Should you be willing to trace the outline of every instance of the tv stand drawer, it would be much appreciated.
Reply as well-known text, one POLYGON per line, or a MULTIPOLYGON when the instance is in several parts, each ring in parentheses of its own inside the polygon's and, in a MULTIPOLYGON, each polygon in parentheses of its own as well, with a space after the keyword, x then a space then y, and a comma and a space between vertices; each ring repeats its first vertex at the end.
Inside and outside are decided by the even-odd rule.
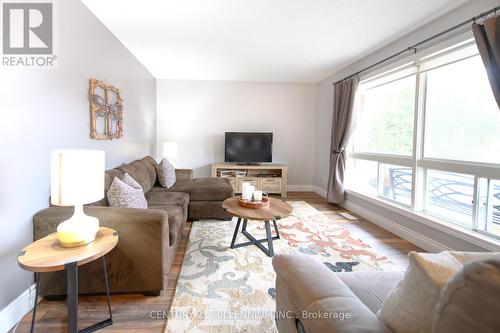
POLYGON ((236 182, 237 184, 237 192, 241 192, 242 188, 242 184, 246 182, 258 189, 258 178, 254 177, 240 177, 242 178, 237 178, 236 182))
POLYGON ((260 178, 259 181, 259 189, 265 192, 274 193, 280 193, 281 191, 281 178, 260 178))
POLYGON ((228 178, 232 185, 235 193, 241 193, 241 186, 244 182, 248 182, 258 190, 272 194, 280 194, 282 198, 286 197, 287 183, 287 167, 282 164, 247 165, 243 166, 233 163, 215 163, 211 165, 211 176, 228 178))

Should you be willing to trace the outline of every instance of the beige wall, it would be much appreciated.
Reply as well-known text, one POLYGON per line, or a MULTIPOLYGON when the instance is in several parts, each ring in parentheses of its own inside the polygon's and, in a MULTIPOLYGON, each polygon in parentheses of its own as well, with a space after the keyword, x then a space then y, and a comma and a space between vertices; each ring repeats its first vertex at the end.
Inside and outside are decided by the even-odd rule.
POLYGON ((158 80, 158 142, 173 140, 179 142, 179 151, 178 166, 194 168, 196 177, 209 177, 211 163, 224 161, 224 132, 229 131, 268 131, 274 133, 273 152, 273 162, 288 165, 289 184, 310 188, 313 180, 314 150, 314 106, 316 95, 316 84, 213 81, 158 80))
POLYGON ((0 310, 8 304, 31 285, 34 275, 23 271, 16 264, 16 253, 31 241, 33 237, 31 219, 35 212, 48 206, 49 186, 50 150, 62 148, 73 148, 100 149, 106 151, 106 165, 110 167, 153 152, 155 135, 156 85, 154 78, 104 26, 100 23, 80 1, 74 0, 57 1, 57 29, 59 68, 48 70, 25 70, 0 68, 0 185, 0 310), (124 99, 124 137, 118 140, 102 142, 89 139, 88 82, 90 78, 104 79, 120 88, 124 99))

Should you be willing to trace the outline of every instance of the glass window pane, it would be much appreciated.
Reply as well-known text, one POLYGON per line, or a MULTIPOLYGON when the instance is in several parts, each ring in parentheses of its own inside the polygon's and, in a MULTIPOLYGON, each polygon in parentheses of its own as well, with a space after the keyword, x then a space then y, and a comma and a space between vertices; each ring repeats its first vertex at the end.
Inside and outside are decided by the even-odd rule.
POLYGON ((377 196, 378 192, 378 163, 373 161, 361 160, 357 159, 354 161, 355 167, 355 171, 351 178, 351 182, 356 190, 360 191, 362 193, 370 195, 377 196))
POLYGON ((493 163, 500 163, 500 113, 494 99, 484 67, 479 56, 474 57, 432 70, 427 73, 425 144, 424 157, 493 163))
POLYGON ((479 183, 479 194, 478 217, 478 225, 479 229, 500 236, 500 180, 480 178, 479 183))
POLYGON ((427 176, 426 201, 425 210, 426 212, 454 223, 465 225, 472 227, 472 215, 474 184, 474 176, 433 170, 427 170, 427 176))
POLYGON ((358 152, 365 152, 380 153, 402 155, 412 155, 414 109, 415 99, 415 89, 416 79, 414 75, 389 83, 370 89, 364 90, 361 85, 356 102, 358 113, 356 124, 356 133, 354 139, 354 150, 358 152))
POLYGON ((412 169, 408 167, 396 166, 397 165, 380 164, 383 185, 381 191, 382 191, 381 195, 385 198, 396 201, 405 205, 410 206, 411 204, 412 182, 412 169))

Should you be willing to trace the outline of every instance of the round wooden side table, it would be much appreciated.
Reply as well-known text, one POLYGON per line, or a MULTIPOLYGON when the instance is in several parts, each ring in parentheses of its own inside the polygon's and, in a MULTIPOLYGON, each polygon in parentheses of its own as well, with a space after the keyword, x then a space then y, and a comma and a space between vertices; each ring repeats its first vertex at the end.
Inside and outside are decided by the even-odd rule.
POLYGON ((280 219, 285 218, 292 214, 294 208, 289 204, 282 200, 270 197, 270 203, 269 207, 257 208, 258 209, 246 208, 239 205, 237 196, 225 200, 222 204, 222 206, 227 213, 238 218, 230 247, 235 248, 251 245, 255 245, 270 257, 274 257, 273 240, 280 238, 276 221, 280 219), (248 220, 264 221, 266 232, 266 239, 257 239, 246 230, 248 220), (243 221, 242 232, 249 240, 249 242, 235 244, 241 221, 243 221), (270 221, 272 221, 276 235, 273 238, 270 226, 270 221), (268 247, 267 249, 260 243, 267 242, 268 247))
POLYGON ((67 278, 67 309, 68 333, 75 333, 79 332, 84 333, 93 332, 107 326, 112 325, 113 321, 112 317, 109 285, 106 266, 105 255, 113 249, 118 244, 118 234, 115 230, 108 228, 100 227, 96 239, 92 242, 82 246, 71 248, 65 248, 60 246, 56 237, 56 233, 51 234, 28 245, 18 255, 18 263, 21 268, 35 273, 36 292, 31 327, 31 332, 33 332, 37 305, 38 292, 40 283, 40 273, 47 272, 66 270, 67 278), (109 318, 79 331, 78 328, 78 267, 100 258, 102 258, 104 277, 108 306, 109 318))

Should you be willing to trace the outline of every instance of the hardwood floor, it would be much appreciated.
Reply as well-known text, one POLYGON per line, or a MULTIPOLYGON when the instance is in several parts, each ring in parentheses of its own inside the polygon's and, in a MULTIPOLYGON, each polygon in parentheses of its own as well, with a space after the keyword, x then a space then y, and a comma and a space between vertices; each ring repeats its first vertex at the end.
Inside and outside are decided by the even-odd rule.
MULTIPOLYGON (((140 294, 112 295, 112 304, 114 324, 102 330, 102 332, 163 332, 165 321, 164 315, 168 312, 175 290, 175 286, 185 251, 189 234, 191 227, 191 223, 187 223, 183 231, 183 236, 170 273, 168 286, 163 295, 156 297, 147 297, 140 294)), ((326 215, 333 215, 339 213, 349 213, 356 219, 347 219, 335 220, 354 235, 372 246, 375 251, 386 256, 403 270, 407 266, 406 254, 411 251, 424 251, 414 245, 336 205, 329 204, 325 199, 312 192, 290 192, 286 199, 290 201, 305 201, 326 215)), ((66 307, 64 301, 48 301, 44 300, 39 303, 37 311, 35 332, 66 332, 66 307)), ((102 296, 81 296, 79 300, 79 321, 80 327, 85 327, 106 318, 107 314, 106 307, 106 298, 102 296)), ((32 313, 30 312, 22 320, 15 331, 16 333, 29 332, 32 313)))

